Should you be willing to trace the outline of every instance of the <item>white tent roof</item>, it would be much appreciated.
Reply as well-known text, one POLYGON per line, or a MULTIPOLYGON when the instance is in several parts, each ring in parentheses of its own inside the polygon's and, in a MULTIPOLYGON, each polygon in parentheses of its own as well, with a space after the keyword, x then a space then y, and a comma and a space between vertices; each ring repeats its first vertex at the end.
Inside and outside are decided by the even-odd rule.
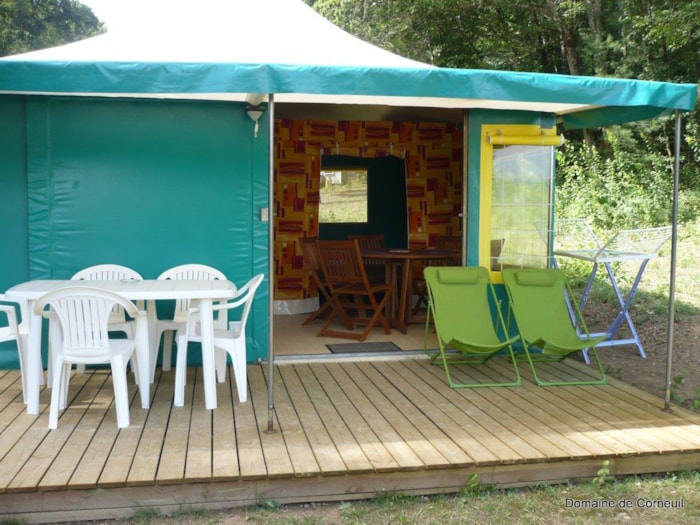
POLYGON ((565 125, 572 127, 609 124, 653 117, 676 109, 689 110, 694 106, 697 86, 603 78, 439 68, 404 58, 364 42, 335 26, 298 0, 85 0, 96 7, 119 6, 125 16, 108 21, 108 33, 71 44, 0 59, 0 93, 52 94, 261 101, 266 94, 274 94, 276 102, 346 104, 439 108, 485 108, 544 112, 563 116, 565 125))
MULTIPOLYGON (((314 65, 327 64, 337 66, 419 68, 430 66, 389 52, 358 39, 329 22, 300 0, 187 0, 108 0, 112 7, 111 15, 117 23, 106 22, 108 30, 105 34, 63 46, 17 55, 12 59, 23 60, 64 60, 68 58, 72 61, 215 63, 314 65)), ((106 5, 105 0, 86 0, 85 4, 106 5)))

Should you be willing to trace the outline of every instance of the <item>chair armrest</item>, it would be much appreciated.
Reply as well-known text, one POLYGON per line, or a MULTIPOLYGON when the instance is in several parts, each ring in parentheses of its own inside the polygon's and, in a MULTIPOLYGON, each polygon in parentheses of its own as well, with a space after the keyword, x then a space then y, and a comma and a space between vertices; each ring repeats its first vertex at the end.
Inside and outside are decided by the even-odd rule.
POLYGON ((237 296, 228 302, 216 305, 213 306, 212 310, 214 311, 229 310, 235 308, 244 304, 247 300, 249 294, 246 294, 242 296, 237 296))
POLYGON ((8 305, 0 305, 0 313, 4 313, 7 316, 8 328, 10 328, 10 332, 13 333, 12 330, 18 332, 18 325, 16 311, 14 306, 8 305))

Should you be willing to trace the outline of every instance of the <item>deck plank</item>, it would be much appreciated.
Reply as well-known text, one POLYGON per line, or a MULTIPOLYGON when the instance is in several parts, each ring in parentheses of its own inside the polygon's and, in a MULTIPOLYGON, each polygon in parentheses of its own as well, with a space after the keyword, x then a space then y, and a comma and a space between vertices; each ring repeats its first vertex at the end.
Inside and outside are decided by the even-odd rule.
POLYGON ((393 407, 392 412, 403 416, 404 422, 400 428, 396 427, 406 440, 411 442, 413 449, 422 457, 429 454, 434 456, 430 465, 457 466, 473 464, 474 460, 469 455, 447 438, 446 434, 425 415, 407 395, 414 390, 407 390, 411 386, 401 379, 386 363, 376 361, 362 363, 358 365, 371 383, 385 386, 382 390, 386 398, 393 407), (410 439, 402 433, 408 431, 410 439))
MULTIPOLYGON (((198 369, 192 367, 187 370, 183 407, 176 407, 171 403, 174 395, 174 370, 162 372, 161 378, 157 385, 156 399, 165 404, 169 405, 169 410, 161 409, 157 414, 168 419, 164 421, 157 421, 157 428, 163 432, 162 445, 155 478, 158 483, 177 483, 185 479, 188 445, 190 439, 191 421, 194 393, 196 386, 196 374, 198 369)), ((152 419, 149 423, 150 427, 155 427, 156 421, 152 419)))
POLYGON ((109 457, 111 457, 113 448, 119 432, 119 430, 116 424, 112 425, 104 424, 104 418, 102 418, 99 425, 95 428, 93 437, 76 467, 69 481, 69 485, 71 489, 80 489, 93 488, 97 487, 101 476, 109 457))
MULTIPOLYGON (((48 404, 41 417, 37 418, 23 439, 29 438, 29 442, 41 443, 42 454, 31 454, 15 477, 8 485, 8 491, 13 491, 15 487, 28 486, 38 487, 49 470, 55 459, 61 452, 90 405, 91 399, 95 397, 105 380, 106 376, 88 372, 84 374, 73 374, 70 383, 67 408, 59 413, 58 428, 54 430, 48 430, 48 404)), ((44 397, 50 398, 51 390, 44 390, 44 397)), ((104 415, 106 408, 94 408, 104 415)), ((55 488, 51 484, 48 488, 55 488)), ((68 467, 72 473, 72 467, 68 467)))
MULTIPOLYGON (((556 391, 556 393, 545 388, 533 388, 525 388, 517 393, 534 406, 542 407, 550 415, 549 424, 556 434, 560 434, 566 436, 575 435, 593 457, 608 457, 616 453, 620 453, 620 440, 614 438, 603 432, 598 432, 607 425, 594 415, 582 410, 578 406, 582 401, 580 397, 573 395, 567 390, 556 391)), ((630 454, 637 453, 635 449, 629 448, 626 453, 630 454)), ((494 363, 489 363, 488 367, 496 368, 494 363)))
MULTIPOLYGON (((4 374, 9 381, 5 382, 4 388, 0 394, 0 429, 0 465, 10 450, 16 446, 18 442, 22 442, 19 438, 34 421, 34 418, 26 417, 26 408, 23 402, 21 391, 21 385, 18 374, 13 376, 16 380, 12 381, 12 374, 4 374)), ((4 478, 0 477, 0 479, 10 479, 4 478)))
POLYGON ((347 424, 342 417, 321 383, 312 371, 309 365, 298 365, 297 374, 306 391, 319 419, 331 438, 346 468, 353 471, 364 473, 373 471, 372 464, 364 453, 347 424))
MULTIPOLYGON (((388 378, 395 386, 411 399, 412 403, 435 425, 447 434, 451 436, 454 443, 460 446, 472 463, 477 464, 489 464, 499 460, 498 456, 494 453, 470 432, 471 421, 467 420, 458 422, 453 418, 463 419, 451 409, 454 407, 448 397, 441 396, 434 388, 431 382, 425 382, 410 370, 411 366, 416 366, 416 362, 406 363, 400 361, 387 362, 388 367, 394 372, 388 378)), ((500 440, 491 436, 489 441, 494 443, 494 448, 498 448, 515 459, 515 453, 500 440)))
MULTIPOLYGON (((554 392, 561 397, 570 395, 571 403, 599 420, 597 437, 608 436, 632 450, 634 454, 644 454, 649 452, 652 441, 643 432, 631 431, 629 424, 629 414, 618 406, 619 399, 608 393, 614 388, 610 381, 605 385, 569 385, 558 387, 554 392), (609 392, 596 402, 592 402, 601 392, 609 392)), ((542 363, 537 365, 551 375, 552 378, 569 380, 590 377, 590 372, 586 366, 571 359, 567 359, 559 363, 542 363)), ((544 387, 546 391, 553 387, 544 387)), ((526 374, 530 374, 529 369, 526 374)))
MULTIPOLYGON (((559 403, 559 399, 555 396, 551 396, 547 399, 545 404, 526 394, 536 389, 544 390, 540 388, 527 384, 518 388, 518 392, 514 393, 512 389, 500 388, 487 389, 489 400, 502 411, 506 411, 526 427, 534 434, 542 434, 541 444, 548 443, 555 446, 571 457, 586 456, 597 456, 601 454, 600 446, 589 438, 583 433, 576 431, 572 426, 572 419, 560 411, 553 413, 551 409, 559 403), (561 435, 566 435, 568 439, 564 440, 559 439, 561 435)), ((480 379, 486 382, 500 379, 500 373, 493 369, 494 362, 477 368, 480 374, 480 379)))
MULTIPOLYGON (((206 410, 202 371, 198 366, 193 397, 191 405, 186 405, 191 411, 190 428, 188 433, 189 437, 187 445, 187 456, 185 474, 185 478, 194 482, 210 479, 212 474, 212 410, 206 410)), ((231 400, 223 399, 216 402, 225 405, 231 400)))
POLYGON ((13 373, 9 370, 0 370, 0 433, 12 420, 7 420, 3 413, 5 408, 10 407, 17 399, 21 404, 22 400, 22 391, 21 376, 17 373, 13 373))
MULTIPOLYGON (((587 389, 589 399, 597 399, 596 406, 602 407, 613 418, 613 424, 619 428, 634 436, 652 450, 675 448, 684 449, 689 446, 692 450, 694 439, 693 432, 688 433, 685 429, 685 425, 679 425, 677 418, 670 417, 668 413, 662 410, 658 400, 645 393, 630 395, 629 387, 611 377, 603 388, 580 387, 587 389), (673 425, 664 425, 662 421, 674 421, 673 425)), ((580 369, 579 364, 573 363, 572 367, 576 370, 580 369)))
POLYGON ((295 407, 304 431, 312 446, 316 459, 323 474, 340 474, 346 472, 346 466, 332 439, 315 409, 309 395, 298 376, 294 368, 280 367, 279 371, 290 398, 295 407))
MULTIPOLYGON (((204 409, 199 367, 190 368, 185 407, 172 407, 174 371, 157 373, 150 410, 141 410, 136 387, 130 383, 131 427, 117 430, 111 382, 101 370, 73 377, 71 392, 77 401, 62 415, 58 431, 47 430, 47 403, 51 390, 42 389, 39 416, 27 416, 20 394, 18 371, 0 371, 0 504, 0 517, 22 518, 31 522, 108 518, 146 507, 172 513, 182 507, 225 508, 272 498, 281 502, 323 501, 367 497, 383 491, 428 493, 461 490, 471 474, 477 474, 481 482, 507 487, 595 477, 603 458, 610 459, 611 475, 659 472, 700 468, 700 416, 678 407, 671 414, 660 410, 662 401, 616 379, 603 386, 537 387, 528 368, 523 366, 523 386, 511 388, 450 389, 443 370, 417 355, 407 359, 334 359, 279 363, 270 379, 267 363, 248 366, 249 399, 240 404, 232 376, 216 387, 220 406, 214 412, 204 409), (275 381, 275 410, 269 411, 267 386, 271 379, 275 381), (268 417, 272 417, 273 433, 267 433, 268 417), (55 467, 68 464, 60 473, 55 467)), ((458 367, 457 373, 477 380, 508 374, 511 365, 496 358, 485 365, 458 367)), ((546 364, 548 375, 576 377, 589 372, 582 363, 546 364)))
MULTIPOLYGON (((114 392, 111 377, 105 370, 93 371, 88 370, 87 374, 93 374, 91 380, 81 393, 81 399, 77 399, 73 403, 85 403, 85 410, 80 420, 76 421, 69 438, 55 458, 54 465, 61 465, 61 468, 49 468, 41 481, 41 485, 47 489, 56 489, 68 487, 78 468, 81 463, 95 433, 109 413, 114 411, 114 392)), ((59 420, 59 427, 70 424, 65 413, 59 420)), ((101 465, 97 464, 92 457, 92 469, 101 470, 101 465)))
POLYGON ((377 472, 396 470, 399 466, 394 458, 371 428, 371 423, 364 419, 361 413, 345 393, 344 389, 331 374, 327 367, 314 367, 314 373, 318 382, 322 385, 325 392, 335 408, 338 414, 343 420, 346 427, 352 435, 355 443, 363 453, 371 465, 371 470, 377 472))
MULTIPOLYGON (((421 380, 431 387, 422 390, 428 401, 450 418, 458 430, 466 433, 472 438, 461 445, 468 447, 477 464, 490 464, 494 455, 499 463, 525 461, 533 455, 539 458, 540 454, 518 435, 492 416, 490 412, 482 407, 479 394, 472 389, 452 389, 446 382, 444 372, 440 367, 430 365, 427 360, 414 360, 401 363, 412 375, 408 375, 406 371, 400 372, 411 383, 421 380)), ((447 423, 442 423, 446 428, 450 428, 447 423)))
MULTIPOLYGON (((521 437, 523 441, 527 443, 528 452, 527 456, 532 460, 543 460, 563 455, 563 451, 557 447, 542 444, 539 440, 531 439, 533 433, 527 426, 523 425, 509 413, 498 409, 489 399, 490 395, 483 387, 476 389, 469 389, 469 399, 486 412, 499 413, 499 421, 510 431, 521 437)), ((407 382, 403 382, 401 386, 405 388, 410 386, 407 382)), ((463 394, 465 389, 459 389, 463 394)))
MULTIPOLYGON (((274 373, 274 380, 275 412, 276 418, 273 422, 275 437, 279 436, 282 440, 283 445, 288 457, 289 469, 297 477, 317 476, 321 474, 321 469, 314 454, 312 446, 304 430, 298 414, 293 405, 279 373, 274 373)), ((270 434, 266 434, 265 442, 269 442, 270 434)), ((252 390, 259 382, 255 381, 251 386, 252 390)), ((278 455, 276 464, 282 462, 278 455)), ((279 475, 282 467, 275 473, 279 475)))
POLYGON ((249 368, 248 378, 251 394, 247 402, 243 403, 236 402, 236 431, 242 475, 249 479, 252 478, 288 476, 292 470, 292 465, 287 448, 284 443, 284 437, 280 432, 267 433, 267 410, 268 406, 267 385, 262 367, 249 368))
MULTIPOLYGON (((458 395, 463 402, 459 402, 458 410, 462 410, 470 419, 469 423, 483 436, 483 444, 491 449, 500 448, 499 457, 512 461, 541 461, 546 457, 516 432, 508 426, 508 421, 504 421, 502 414, 498 413, 498 418, 494 417, 495 413, 490 409, 489 405, 485 403, 477 388, 451 389, 446 381, 445 373, 441 367, 430 365, 428 360, 417 361, 413 366, 422 366, 414 372, 421 376, 431 377, 430 382, 435 389, 439 389, 443 396, 449 398, 458 395), (506 449, 501 448, 502 443, 508 444, 506 449)), ((476 380, 472 376, 470 380, 476 380)))
POLYGON ((217 480, 229 479, 238 477, 240 472, 236 442, 234 419, 234 396, 237 396, 236 389, 232 386, 233 378, 230 364, 227 370, 227 381, 216 384, 217 400, 219 405, 217 409, 212 411, 212 479, 217 480))
POLYGON ((381 405, 375 406, 375 398, 370 399, 371 392, 365 390, 363 382, 364 376, 360 377, 359 385, 349 372, 348 367, 342 366, 337 363, 327 363, 326 368, 338 385, 342 385, 342 390, 356 411, 361 417, 359 421, 361 428, 366 428, 373 433, 391 456, 393 462, 398 470, 415 470, 423 467, 424 463, 401 437, 386 418, 381 405))
POLYGON ((143 409, 138 398, 131 404, 130 416, 132 420, 130 427, 120 430, 100 481, 100 485, 105 484, 116 486, 131 485, 149 485, 155 482, 165 430, 167 426, 167 418, 172 402, 172 392, 161 387, 162 374, 157 370, 155 379, 151 389, 151 407, 148 411, 143 409))

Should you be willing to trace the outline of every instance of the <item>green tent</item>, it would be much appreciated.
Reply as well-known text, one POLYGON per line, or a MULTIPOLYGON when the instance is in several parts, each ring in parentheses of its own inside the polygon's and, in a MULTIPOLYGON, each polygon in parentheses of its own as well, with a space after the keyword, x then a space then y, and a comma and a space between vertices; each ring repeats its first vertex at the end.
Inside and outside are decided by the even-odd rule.
MULTIPOLYGON (((103 35, 72 44, 0 59, 0 185, 3 200, 0 242, 7 255, 0 263, 0 291, 27 279, 68 277, 80 267, 105 262, 126 264, 151 279, 172 265, 194 261, 216 266, 238 283, 261 271, 270 276, 272 225, 268 220, 271 205, 272 124, 278 110, 309 106, 331 115, 336 108, 371 108, 389 116, 403 112, 450 111, 465 117, 472 110, 488 110, 538 115, 569 128, 612 125, 693 109, 698 86, 659 82, 498 71, 443 69, 405 59, 361 41, 329 23, 300 0, 204 0, 194 3, 160 1, 122 3, 137 10, 127 24, 113 27, 103 35), (245 110, 248 104, 265 106, 257 135, 245 110)), ((251 319, 250 358, 270 356, 271 287, 268 278, 259 293, 251 319)), ((0 366, 16 366, 15 355, 0 351, 0 366)))

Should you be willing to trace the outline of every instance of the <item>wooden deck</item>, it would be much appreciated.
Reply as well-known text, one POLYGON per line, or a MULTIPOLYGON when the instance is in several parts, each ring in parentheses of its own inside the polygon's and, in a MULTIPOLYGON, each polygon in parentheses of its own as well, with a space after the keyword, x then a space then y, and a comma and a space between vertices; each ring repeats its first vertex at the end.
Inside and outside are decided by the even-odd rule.
MULTIPOLYGON (((170 512, 184 508, 226 508, 273 500, 283 503, 367 498, 383 492, 428 493, 456 491, 466 486, 470 475, 476 472, 478 482, 507 487, 594 477, 606 458, 612 475, 681 470, 700 467, 700 416, 678 408, 672 413, 662 412, 663 401, 615 380, 604 386, 536 387, 523 365, 523 387, 452 390, 446 385, 442 369, 429 365, 426 359, 400 354, 392 357, 291 360, 276 365, 274 433, 268 433, 267 365, 249 365, 249 401, 239 404, 229 382, 219 385, 219 409, 205 411, 199 368, 191 368, 185 408, 172 407, 173 371, 160 374, 152 391, 152 409, 143 410, 133 403, 130 428, 118 431, 112 403, 111 380, 103 369, 75 376, 71 384, 72 405, 61 415, 58 431, 47 431, 49 390, 41 391, 42 415, 29 417, 24 410, 18 371, 0 371, 0 515, 36 522, 124 517, 141 508, 170 512)), ((484 379, 509 373, 508 363, 496 357, 489 365, 463 368, 465 374, 484 379)), ((576 362, 549 366, 554 375, 579 377, 588 369, 576 362)))

